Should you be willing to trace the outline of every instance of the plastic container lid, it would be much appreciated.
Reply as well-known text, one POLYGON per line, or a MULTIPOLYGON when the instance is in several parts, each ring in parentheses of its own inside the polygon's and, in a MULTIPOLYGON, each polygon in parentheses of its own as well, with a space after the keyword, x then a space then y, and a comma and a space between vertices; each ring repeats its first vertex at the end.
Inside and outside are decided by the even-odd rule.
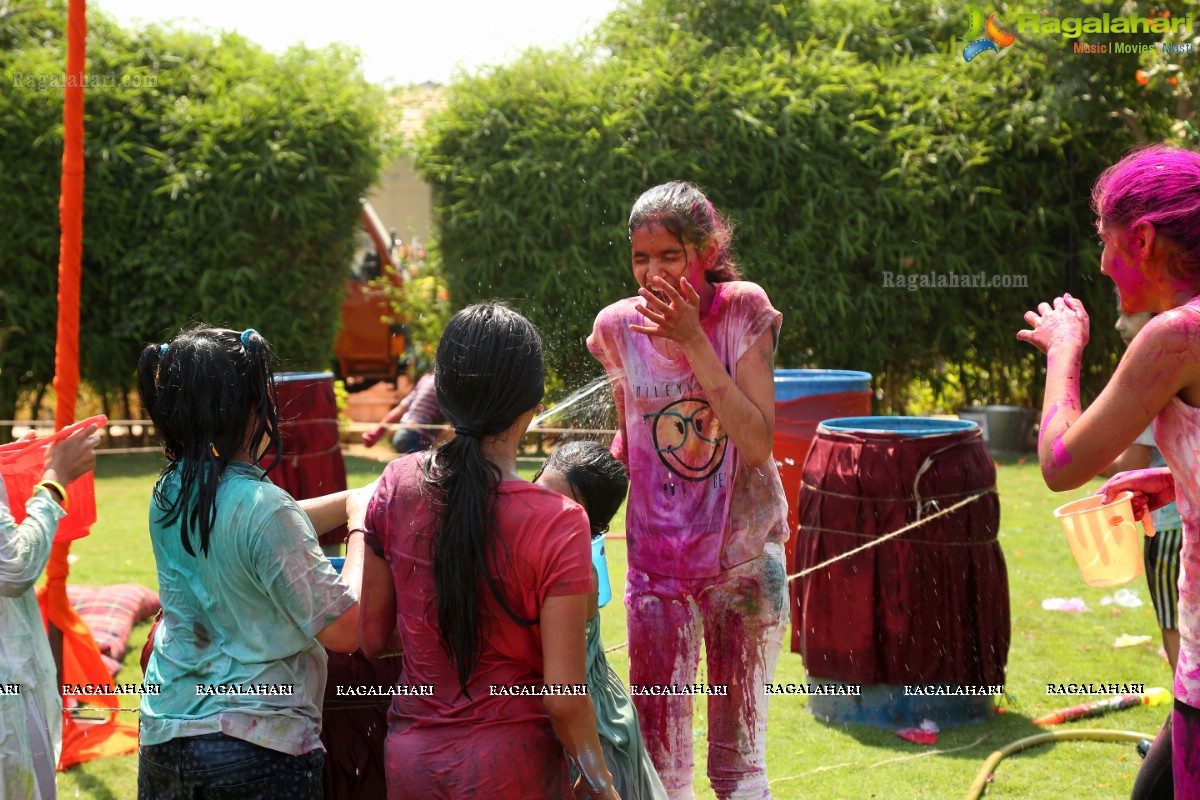
POLYGON ((286 382, 306 380, 324 380, 333 378, 333 373, 327 371, 323 372, 288 372, 276 373, 274 377, 276 382, 286 382))
POLYGON ((777 401, 796 399, 802 397, 857 391, 870 391, 871 373, 848 370, 818 369, 779 369, 774 372, 776 387, 777 401))
POLYGON ((965 420, 951 420, 923 417, 882 416, 872 417, 852 417, 828 419, 821 422, 818 430, 827 430, 832 432, 851 433, 858 432, 896 434, 914 437, 950 434, 979 429, 977 423, 965 420))

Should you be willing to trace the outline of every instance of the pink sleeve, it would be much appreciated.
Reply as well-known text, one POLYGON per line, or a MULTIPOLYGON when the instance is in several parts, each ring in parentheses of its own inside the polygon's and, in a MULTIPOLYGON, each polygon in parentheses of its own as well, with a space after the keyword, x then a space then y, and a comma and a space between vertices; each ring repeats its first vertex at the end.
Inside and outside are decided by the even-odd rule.
POLYGON ((605 313, 601 311, 592 327, 592 335, 588 336, 588 348, 604 368, 606 372, 612 372, 613 366, 612 356, 608 355, 608 343, 604 328, 605 322, 605 313))
POLYGON ((544 535, 540 565, 540 578, 537 589, 537 601, 539 608, 549 596, 588 594, 597 589, 591 563, 590 530, 586 514, 581 507, 574 505, 567 507, 560 505, 561 498, 556 497, 549 500, 558 506, 558 510, 542 517, 539 523, 543 528, 544 535))
POLYGON ((403 459, 397 459, 388 464, 367 507, 364 523, 366 530, 365 538, 374 550, 381 551, 385 560, 388 555, 389 527, 388 513, 392 504, 403 459))
POLYGON ((777 347, 782 321, 782 314, 771 306, 770 300, 762 288, 752 283, 743 283, 729 310, 730 320, 734 328, 734 337, 733 357, 735 362, 748 352, 756 342, 769 332, 773 335, 772 350, 777 347))

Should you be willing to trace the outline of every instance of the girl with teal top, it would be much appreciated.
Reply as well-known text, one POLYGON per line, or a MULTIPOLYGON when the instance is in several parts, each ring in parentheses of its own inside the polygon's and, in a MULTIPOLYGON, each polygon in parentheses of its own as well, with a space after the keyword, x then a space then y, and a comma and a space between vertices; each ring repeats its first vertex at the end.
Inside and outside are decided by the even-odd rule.
MULTIPOLYGON (((667 800, 667 793, 646 751, 641 734, 636 710, 622 680, 607 662, 600 636, 600 625, 597 593, 593 593, 590 599, 586 648, 588 689, 595 707, 601 746, 616 789, 623 800, 667 800)), ((625 498, 629 482, 625 467, 602 445, 589 441, 576 441, 557 447, 535 478, 535 483, 575 500, 587 512, 593 538, 604 534, 625 498)))
POLYGON ((141 700, 138 790, 140 798, 238 797, 244 800, 321 798, 323 755, 319 735, 327 656, 323 647, 349 653, 358 647, 358 594, 362 568, 362 534, 350 537, 344 582, 319 548, 314 527, 328 528, 347 520, 349 492, 308 501, 304 508, 268 480, 259 462, 269 448, 279 455, 279 427, 269 344, 260 334, 202 326, 179 335, 168 344, 146 346, 139 363, 138 378, 142 402, 164 443, 167 462, 154 488, 149 521, 163 611, 146 671, 146 684, 161 687, 141 700))

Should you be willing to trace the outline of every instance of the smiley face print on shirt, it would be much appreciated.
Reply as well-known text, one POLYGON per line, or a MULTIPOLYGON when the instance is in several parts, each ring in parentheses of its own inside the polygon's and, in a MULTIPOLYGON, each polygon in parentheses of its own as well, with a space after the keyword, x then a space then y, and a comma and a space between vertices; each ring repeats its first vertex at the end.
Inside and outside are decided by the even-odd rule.
POLYGON ((655 450, 663 464, 674 474, 688 481, 704 481, 719 470, 724 460, 728 440, 710 403, 699 398, 685 398, 671 403, 655 413, 642 415, 649 426, 655 450))

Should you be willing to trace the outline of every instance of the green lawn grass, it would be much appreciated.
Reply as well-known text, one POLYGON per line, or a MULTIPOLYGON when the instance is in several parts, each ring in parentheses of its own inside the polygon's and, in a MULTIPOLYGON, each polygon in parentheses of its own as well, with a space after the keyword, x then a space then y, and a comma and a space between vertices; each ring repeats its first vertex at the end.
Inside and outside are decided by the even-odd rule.
MULTIPOLYGON (((1071 682, 1136 683, 1171 688, 1169 668, 1159 653, 1158 631, 1144 583, 1130 584, 1147 605, 1133 610, 1099 605, 1106 592, 1085 586, 1050 510, 1060 504, 1094 490, 1098 483, 1064 496, 1048 492, 1033 461, 1023 464, 1007 461, 997 470, 1002 512, 1000 539, 1009 570, 1013 633, 1008 662, 1008 712, 987 723, 942 732, 935 747, 922 747, 897 738, 891 731, 821 723, 812 717, 802 696, 773 699, 768 738, 768 769, 775 798, 961 798, 988 754, 1017 739, 1039 732, 1030 720, 1049 710, 1073 704, 1074 700, 1046 696, 1046 684, 1071 682), (1042 611, 1042 598, 1082 596, 1092 611, 1080 614, 1042 611), (1152 635, 1151 645, 1117 650, 1111 644, 1122 633, 1152 635)), ((97 466, 99 519, 90 537, 75 543, 71 580, 80 583, 140 582, 156 588, 155 568, 146 532, 149 495, 160 460, 149 456, 103 456, 97 466)), ((1131 745, 1082 742, 1043 746, 1009 758, 999 765, 985 798, 1127 798, 1141 761, 1131 745)), ((136 756, 104 759, 71 769, 59 777, 60 797, 120 800, 136 796, 136 756)), ((625 542, 614 539, 607 550, 615 600, 602 613, 603 638, 608 647, 625 642, 625 618, 620 602, 625 566, 625 542)), ((1116 728, 1153 734, 1166 714, 1158 707, 1142 707, 1061 728, 1116 728)), ((704 771, 705 719, 703 703, 698 703, 695 726, 697 797, 713 799, 704 771)), ((136 627, 119 681, 139 682, 138 656, 149 626, 136 627)), ((347 458, 351 486, 362 485, 377 476, 384 465, 363 459, 347 458)), ((777 673, 777 682, 802 682, 803 670, 799 655, 784 652, 777 673)), ((628 663, 624 649, 608 654, 615 669, 627 677, 628 663)), ((136 707, 135 698, 124 698, 123 704, 136 707)), ((612 529, 624 530, 621 517, 612 529)))

